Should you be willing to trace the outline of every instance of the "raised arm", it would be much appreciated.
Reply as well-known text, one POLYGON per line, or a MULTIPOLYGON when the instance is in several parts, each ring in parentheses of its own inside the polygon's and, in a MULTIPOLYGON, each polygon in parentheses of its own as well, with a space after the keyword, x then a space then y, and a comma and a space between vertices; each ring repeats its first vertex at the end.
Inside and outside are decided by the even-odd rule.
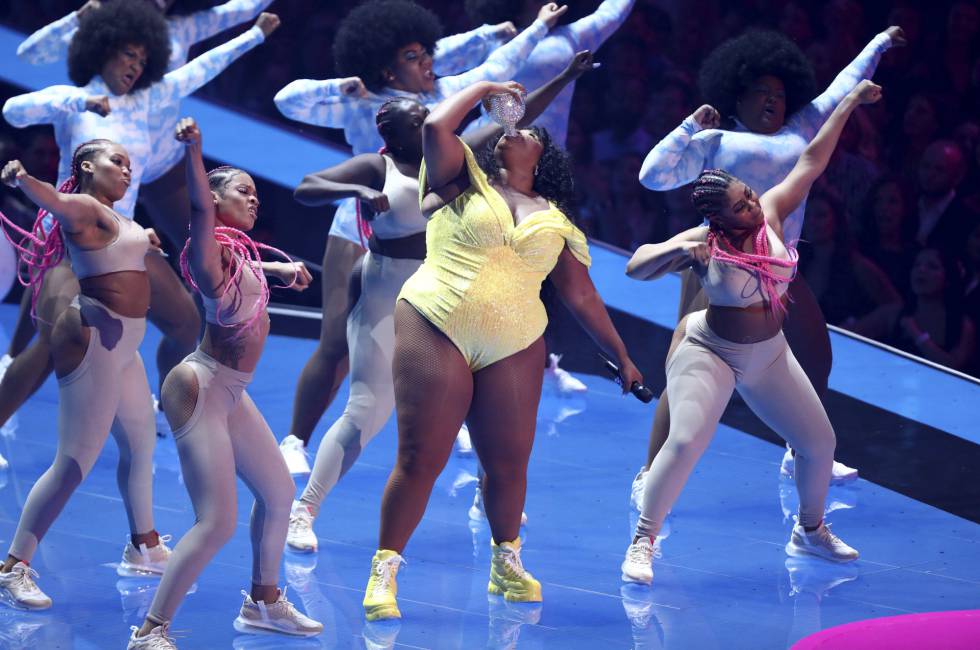
POLYGON ((437 92, 444 96, 458 92, 481 80, 502 81, 512 79, 525 64, 532 52, 567 9, 565 5, 560 7, 554 3, 546 3, 541 9, 536 20, 508 43, 495 50, 483 64, 460 75, 440 78, 436 82, 437 92))
POLYGON ((191 210, 190 215, 189 258, 195 282, 209 295, 213 296, 224 280, 221 256, 221 249, 213 235, 216 221, 214 198, 210 189, 202 155, 202 139, 200 130, 192 118, 182 118, 177 126, 175 137, 186 145, 186 177, 191 210))
POLYGON ((426 169, 427 185, 435 191, 456 179, 464 168, 464 150, 461 140, 456 136, 456 131, 463 120, 476 103, 489 94, 509 92, 518 95, 523 91, 522 87, 514 82, 504 84, 484 81, 473 84, 443 101, 429 115, 422 126, 423 154, 426 169))
POLYGON ((708 229, 703 225, 679 233, 665 242, 653 244, 644 244, 637 249, 627 264, 626 274, 633 279, 644 280, 651 280, 659 278, 667 273, 677 271, 690 266, 706 266, 709 260, 710 252, 706 242, 708 229))
POLYGON ((35 65, 49 64, 66 59, 71 38, 77 30, 79 15, 93 3, 87 2, 82 9, 70 13, 62 18, 43 27, 31 34, 18 46, 16 54, 22 61, 35 65))
POLYGON ((361 154, 333 167, 321 171, 306 175, 294 193, 294 198, 300 203, 307 206, 319 206, 331 203, 341 199, 354 197, 362 201, 376 213, 389 210, 386 196, 379 190, 383 189, 386 172, 385 162, 380 154, 361 154))
MULTIPOLYGON (((545 84, 528 94, 525 103, 525 114, 517 124, 517 128, 525 128, 537 119, 568 84, 574 82, 586 72, 596 68, 600 65, 593 62, 592 53, 588 51, 583 51, 575 54, 565 69, 545 84)), ((499 137, 503 129, 499 125, 490 124, 465 133, 462 137, 463 141, 475 151, 480 148, 493 138, 499 137)))
POLYGON ((492 51, 515 36, 517 32, 512 23, 507 22, 496 25, 483 25, 467 32, 447 36, 438 41, 433 56, 433 71, 438 76, 448 76, 462 73, 483 63, 492 51))
POLYGON ((263 13, 252 28, 235 38, 197 57, 183 66, 166 74, 161 81, 150 87, 151 107, 169 104, 189 95, 213 79, 241 56, 263 42, 279 25, 279 19, 275 14, 263 13))
POLYGON ((574 46, 577 50, 586 49, 596 51, 623 23, 629 15, 635 3, 635 0, 604 0, 594 12, 572 23, 565 28, 573 38, 574 46))
POLYGON ((358 77, 324 80, 301 79, 291 82, 274 96, 274 103, 283 115, 296 121, 319 126, 342 129, 353 121, 357 114, 363 112, 371 112, 371 119, 383 100, 369 92, 358 77))
POLYGON ((784 219, 802 203, 816 179, 823 173, 837 144, 843 128, 854 109, 861 104, 877 102, 881 96, 881 88, 867 79, 859 83, 839 104, 804 151, 794 167, 783 181, 762 195, 760 201, 763 212, 772 226, 778 229, 784 219))
POLYGON ((209 38, 221 32, 253 19, 268 7, 274 0, 230 0, 212 8, 168 19, 169 28, 172 36, 189 46, 209 38))
POLYGON ((842 70, 824 92, 799 111, 789 121, 788 127, 802 132, 808 138, 813 137, 841 101, 863 80, 870 79, 874 73, 883 53, 893 46, 901 46, 906 43, 904 33, 900 27, 894 26, 875 36, 850 64, 842 70))
POLYGON ((100 213, 105 208, 93 197, 86 194, 71 194, 59 192, 49 183, 39 180, 28 174, 18 159, 7 163, 0 174, 3 183, 11 187, 19 187, 30 200, 52 214, 66 232, 77 233, 96 223, 100 213))
POLYGON ((703 105, 658 143, 647 155, 642 165, 639 178, 641 184, 648 189, 660 191, 670 190, 693 182, 707 166, 722 132, 715 130, 721 120, 718 112, 709 105, 703 105))
POLYGON ((34 92, 11 97, 3 105, 3 116, 8 123, 18 128, 39 124, 57 123, 74 113, 79 113, 88 110, 88 96, 85 90, 74 86, 56 85, 34 92))

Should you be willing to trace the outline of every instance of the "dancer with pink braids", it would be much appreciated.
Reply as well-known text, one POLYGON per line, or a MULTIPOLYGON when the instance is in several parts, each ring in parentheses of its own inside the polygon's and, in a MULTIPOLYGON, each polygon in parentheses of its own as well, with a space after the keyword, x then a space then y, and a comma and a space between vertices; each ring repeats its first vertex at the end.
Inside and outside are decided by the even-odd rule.
POLYGON ((201 345, 169 373, 162 388, 162 405, 172 429, 184 479, 196 513, 196 522, 179 541, 141 628, 133 627, 128 650, 160 650, 177 648, 167 631, 178 606, 205 566, 236 531, 236 473, 255 496, 250 525, 253 556, 252 583, 234 625, 239 632, 269 631, 308 637, 320 633, 324 626, 297 611, 277 585, 295 487, 272 432, 245 389, 250 382, 262 352, 270 328, 266 307, 270 293, 265 274, 281 280, 288 289, 305 290, 312 278, 302 263, 295 263, 279 250, 255 242, 247 236, 258 216, 259 199, 253 179, 240 169, 225 166, 205 173, 200 130, 191 118, 178 122, 176 138, 187 145, 186 164, 191 203, 190 236, 179 258, 183 277, 202 296, 207 324, 201 345), (287 262, 262 262, 260 249, 285 258, 287 262))
POLYGON ((704 170, 694 183, 692 203, 709 224, 688 230, 663 243, 640 246, 628 264, 627 274, 646 281, 688 267, 699 277, 709 307, 689 315, 683 340, 668 355, 666 372, 670 411, 670 429, 667 441, 646 474, 641 513, 635 536, 622 563, 622 580, 650 584, 653 578, 652 561, 657 553, 656 538, 665 517, 711 439, 733 390, 737 389, 751 409, 796 450, 796 482, 800 497, 799 517, 785 550, 790 555, 811 555, 838 562, 854 561, 859 553, 831 533, 823 518, 836 444, 834 432, 817 393, 788 346, 782 328, 786 313, 786 292, 796 272, 797 251, 784 243, 783 224, 806 197, 813 182, 823 173, 850 113, 860 104, 877 102, 881 88, 866 80, 858 84, 836 108, 784 181, 758 197, 744 182, 721 170, 704 170))
POLYGON ((52 326, 51 353, 59 386, 58 447, 53 463, 37 481, 28 496, 6 558, 0 570, 0 601, 19 609, 47 609, 52 600, 37 587, 30 563, 39 543, 73 493, 93 467, 111 430, 119 448, 118 483, 129 522, 131 536, 124 550, 120 569, 152 574, 162 573, 171 553, 155 529, 152 508, 153 452, 156 438, 149 384, 138 349, 144 335, 150 299, 150 287, 144 259, 151 246, 160 246, 155 235, 115 212, 112 205, 123 197, 131 183, 130 157, 122 146, 105 139, 83 142, 72 155, 69 178, 58 189, 29 175, 17 159, 6 164, 2 172, 2 182, 20 189, 42 208, 30 234, 1 215, 7 237, 17 247, 29 274, 24 282, 31 291, 33 316, 44 276, 67 256, 80 285, 80 292, 52 326), (46 231, 43 224, 49 216, 54 219, 46 231), (7 229, 19 235, 16 242, 7 229))

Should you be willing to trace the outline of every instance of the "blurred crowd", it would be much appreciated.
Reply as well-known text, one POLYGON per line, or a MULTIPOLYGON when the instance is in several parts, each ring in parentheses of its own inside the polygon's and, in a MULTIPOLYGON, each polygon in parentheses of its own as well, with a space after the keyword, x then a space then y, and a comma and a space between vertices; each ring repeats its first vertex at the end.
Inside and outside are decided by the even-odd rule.
MULTIPOLYGON (((874 79, 884 87, 884 101, 859 109, 849 123, 829 169, 810 195, 800 250, 801 268, 830 322, 954 368, 980 376, 976 328, 980 314, 980 2, 858 1, 785 2, 772 0, 638 0, 630 18, 596 55, 603 67, 578 81, 567 143, 576 167, 579 195, 575 218, 590 236, 630 251, 645 242, 658 241, 698 223, 685 188, 663 193, 644 190, 637 178, 646 152, 702 103, 697 85, 699 65, 714 46, 752 26, 779 30, 794 40, 812 62, 819 88, 825 87, 874 35, 890 25, 902 26, 909 45, 885 53, 874 79)), ((261 48, 249 53, 197 95, 342 145, 341 132, 290 123, 273 106, 272 95, 295 78, 332 78, 331 35, 356 0, 279 0, 270 7, 282 17, 282 28, 261 48)), ((48 129, 0 132, 0 160, 16 152, 29 168, 56 170, 58 150, 48 129)), ((27 34, 79 6, 78 0, 14 0, 0 6, 0 22, 27 34)), ((418 0, 441 16, 447 35, 472 28, 461 1, 418 0)), ((29 208, 17 194, 0 194, 0 208, 8 214, 29 208)), ((570 20, 593 11, 598 0, 571 0, 570 20)), ((197 47, 202 50, 229 38, 227 34, 197 47)))

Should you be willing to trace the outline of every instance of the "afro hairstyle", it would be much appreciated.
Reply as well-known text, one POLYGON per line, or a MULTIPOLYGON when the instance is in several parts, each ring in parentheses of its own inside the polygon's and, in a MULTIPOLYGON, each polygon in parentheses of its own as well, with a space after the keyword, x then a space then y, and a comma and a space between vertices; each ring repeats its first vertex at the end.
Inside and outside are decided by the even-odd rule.
MULTIPOLYGON (((574 221, 572 210, 574 203, 574 180, 570 155, 555 143, 546 129, 533 125, 530 129, 542 143, 543 148, 533 183, 533 190, 558 207, 569 219, 574 221)), ((476 153, 477 162, 490 181, 499 180, 501 170, 495 156, 495 148, 503 132, 500 137, 491 139, 484 148, 476 153)))
POLYGON ((358 76, 369 90, 376 92, 386 85, 382 72, 391 65, 398 50, 407 45, 417 42, 431 53, 435 50, 436 41, 443 35, 442 24, 434 13, 410 0, 369 0, 350 12, 339 25, 333 44, 333 53, 336 71, 342 77, 358 76))
POLYGON ((783 82, 786 92, 786 116, 792 115, 816 96, 816 82, 813 68, 799 47, 783 34, 768 30, 749 30, 739 36, 724 42, 711 52, 702 65, 699 76, 699 84, 703 99, 717 109, 724 119, 735 114, 737 100, 750 85, 761 76, 770 75, 778 78, 783 82))
POLYGON ((80 20, 79 28, 70 42, 68 56, 68 73, 72 82, 79 86, 84 86, 95 76, 101 73, 103 66, 124 46, 130 44, 142 45, 146 49, 147 62, 142 74, 133 87, 133 91, 147 87, 161 79, 166 72, 171 54, 168 26, 163 14, 151 2, 126 0, 107 0, 97 8, 85 13, 80 20))
POLYGON ((514 21, 521 12, 526 0, 465 0, 465 6, 466 14, 473 23, 479 25, 488 24, 493 25, 508 21, 514 21))

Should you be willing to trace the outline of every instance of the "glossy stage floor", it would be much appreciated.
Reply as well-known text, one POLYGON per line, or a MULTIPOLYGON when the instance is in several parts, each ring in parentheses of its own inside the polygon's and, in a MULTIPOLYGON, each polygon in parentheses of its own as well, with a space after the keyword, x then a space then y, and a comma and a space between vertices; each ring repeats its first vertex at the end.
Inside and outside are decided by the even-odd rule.
MULTIPOLYGON (((653 407, 621 396, 607 379, 583 373, 589 392, 564 399, 546 384, 530 471, 524 561, 544 585, 542 606, 515 606, 486 595, 490 535, 485 523, 468 520, 475 479, 475 459, 454 456, 437 484, 425 518, 406 551, 407 565, 400 576, 401 624, 365 625, 360 602, 376 538, 380 496, 395 450, 395 426, 390 422, 328 499, 316 526, 321 545, 318 555, 285 554, 283 577, 290 599, 327 626, 316 639, 237 635, 231 625, 249 578, 248 492, 240 485, 238 509, 239 532, 201 576, 174 622, 181 648, 546 648, 745 649, 784 648, 821 629, 874 617, 975 607, 980 599, 980 543, 975 482, 954 480, 976 466, 976 384, 835 334, 836 363, 829 402, 841 441, 840 456, 873 480, 832 488, 827 512, 836 532, 862 552, 861 560, 847 566, 788 558, 783 551, 798 500, 793 483, 778 474, 783 450, 734 404, 672 513, 652 588, 621 583, 619 565, 636 519, 628 504, 629 484, 643 457, 653 407)), ((111 443, 43 542, 33 564, 55 605, 42 614, 0 609, 0 648, 124 648, 129 626, 140 621, 152 597, 155 581, 117 577, 115 569, 125 539, 126 521, 115 484, 116 449, 111 443)), ((56 441, 57 388, 50 380, 2 432, 0 449, 12 465, 0 478, 0 546, 6 548, 28 490, 53 457, 56 441)), ((663 341, 676 288, 673 278, 638 289, 621 278, 622 257, 597 248, 594 274, 634 347, 642 336, 663 341)), ((279 437, 287 430, 296 376, 314 346, 310 339, 273 335, 250 391, 279 437)), ((154 499, 159 530, 178 538, 194 521, 171 438, 158 441, 154 499)), ((346 385, 318 428, 314 444, 343 407, 346 385)), ((157 334, 152 328, 142 348, 151 376, 157 334)), ((0 307, 0 323, 9 332, 14 315, 12 305, 0 307)), ((643 367, 652 379, 657 368, 643 367)))

